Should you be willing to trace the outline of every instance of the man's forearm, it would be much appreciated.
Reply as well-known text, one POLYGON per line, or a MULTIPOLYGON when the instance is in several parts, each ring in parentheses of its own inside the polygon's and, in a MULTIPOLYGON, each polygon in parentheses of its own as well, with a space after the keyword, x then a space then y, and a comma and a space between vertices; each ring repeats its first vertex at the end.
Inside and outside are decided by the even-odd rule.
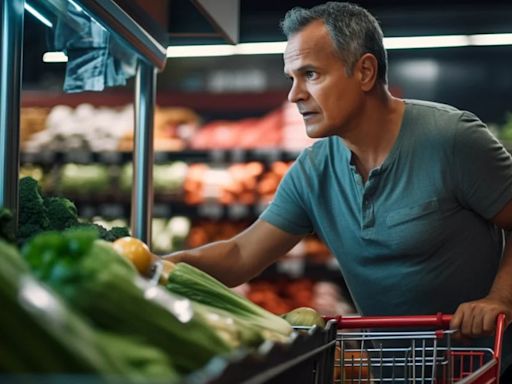
POLYGON ((492 286, 489 295, 489 297, 495 298, 504 303, 507 303, 512 310, 512 238, 512 234, 507 233, 506 244, 502 260, 499 269, 492 286))
POLYGON ((245 282, 252 277, 244 269, 239 247, 235 241, 231 240, 226 240, 210 243, 200 247, 188 250, 180 251, 164 257, 173 262, 185 262, 198 268, 211 275, 230 287, 236 286, 245 282))

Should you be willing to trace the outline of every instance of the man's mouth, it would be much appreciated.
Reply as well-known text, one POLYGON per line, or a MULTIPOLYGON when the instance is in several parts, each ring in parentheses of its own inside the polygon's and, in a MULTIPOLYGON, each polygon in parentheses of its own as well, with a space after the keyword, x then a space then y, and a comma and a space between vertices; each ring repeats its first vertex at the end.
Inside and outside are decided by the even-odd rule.
POLYGON ((302 115, 304 119, 310 118, 311 117, 316 114, 316 112, 304 111, 306 112, 301 112, 302 115))

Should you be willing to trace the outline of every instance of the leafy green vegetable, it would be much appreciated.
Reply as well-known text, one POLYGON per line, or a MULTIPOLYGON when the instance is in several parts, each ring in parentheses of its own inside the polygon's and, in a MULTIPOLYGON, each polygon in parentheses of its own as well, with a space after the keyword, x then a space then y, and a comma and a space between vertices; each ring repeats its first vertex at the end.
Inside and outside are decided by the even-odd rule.
POLYGON ((120 238, 131 236, 130 231, 125 227, 121 227, 115 226, 117 227, 113 227, 109 230, 104 238, 106 240, 112 242, 120 238))
POLYGON ((53 230, 63 230, 72 226, 76 226, 79 222, 77 209, 74 203, 68 199, 63 197, 46 197, 44 200, 44 204, 47 210, 47 214, 49 221, 48 229, 53 230))
POLYGON ((216 355, 228 353, 232 348, 210 328, 208 324, 200 314, 195 314, 189 300, 174 296, 160 287, 154 287, 147 291, 143 287, 143 282, 131 263, 115 251, 111 243, 99 240, 94 240, 95 232, 90 230, 77 229, 63 233, 53 232, 45 232, 31 239, 22 250, 22 254, 38 277, 57 291, 77 310, 88 317, 98 326, 105 330, 115 332, 132 337, 162 349, 180 372, 189 372, 200 368, 216 355))
POLYGON ((120 238, 130 236, 130 230, 126 227, 113 227, 109 230, 99 224, 95 223, 80 223, 70 228, 73 229, 78 228, 85 229, 89 229, 94 230, 99 238, 107 241, 112 242, 120 238))
POLYGON ((3 313, 0 317, 0 327, 4 330, 0 334, 0 373, 80 373, 97 374, 104 377, 123 377, 123 382, 132 383, 153 378, 170 380, 176 376, 165 354, 153 347, 131 339, 95 330, 88 322, 73 311, 54 293, 31 276, 27 265, 14 247, 0 241, 0 298, 3 313))
POLYGON ((46 207, 44 204, 44 199, 42 195, 41 190, 36 180, 30 177, 25 177, 20 180, 19 189, 19 204, 18 227, 17 237, 22 243, 33 235, 48 229, 49 225, 49 221, 46 207))
POLYGON ((217 308, 221 309, 229 313, 234 317, 238 317, 240 321, 249 323, 259 328, 264 338, 276 341, 286 341, 288 336, 292 333, 292 327, 283 319, 269 312, 245 298, 235 293, 225 285, 206 273, 186 263, 177 263, 169 274, 166 286, 168 290, 174 293, 188 298, 191 300, 217 308))
POLYGON ((0 238, 1 238, 10 243, 14 243, 16 240, 14 224, 13 216, 11 211, 5 208, 0 208, 0 238))
MULTIPOLYGON (((69 228, 82 227, 92 228, 97 232, 99 237, 108 241, 114 241, 119 237, 129 236, 129 230, 125 227, 115 227, 109 230, 98 224, 80 222, 75 204, 70 200, 64 197, 47 197, 43 195, 37 181, 30 177, 25 177, 20 180, 19 211, 20 209, 17 237, 19 243, 23 244, 31 237, 43 231, 61 231, 69 228)), ((0 224, 2 223, 2 219, 0 215, 0 224)))

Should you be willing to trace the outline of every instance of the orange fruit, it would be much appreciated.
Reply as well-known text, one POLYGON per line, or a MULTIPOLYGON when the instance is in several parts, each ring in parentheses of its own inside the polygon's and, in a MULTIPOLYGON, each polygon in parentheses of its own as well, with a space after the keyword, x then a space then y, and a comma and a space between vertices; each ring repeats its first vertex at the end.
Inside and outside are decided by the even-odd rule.
POLYGON ((153 258, 154 257, 148 246, 145 243, 138 239, 133 237, 123 237, 113 242, 113 246, 116 251, 120 254, 128 259, 136 268, 140 274, 145 275, 148 273, 151 267, 153 258))
POLYGON ((341 357, 342 351, 340 347, 336 345, 335 356, 334 376, 333 378, 335 383, 343 382, 352 383, 350 382, 365 383, 370 383, 371 378, 370 376, 368 364, 368 357, 365 352, 355 351, 347 351, 343 352, 343 368, 341 365, 341 357))

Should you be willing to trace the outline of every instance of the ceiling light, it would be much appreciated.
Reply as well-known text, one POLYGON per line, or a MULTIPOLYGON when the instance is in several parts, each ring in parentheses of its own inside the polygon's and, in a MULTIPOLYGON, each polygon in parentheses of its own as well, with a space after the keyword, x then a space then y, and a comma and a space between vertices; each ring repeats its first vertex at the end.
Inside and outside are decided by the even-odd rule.
POLYGON ((505 45, 512 45, 512 33, 504 33, 500 34, 481 34, 471 35, 470 38, 471 44, 477 46, 482 46, 505 45))
POLYGON ((53 28, 53 24, 44 16, 29 4, 26 1, 24 4, 25 11, 26 10, 32 15, 44 24, 50 28, 53 28))
POLYGON ((430 48, 470 46, 470 36, 466 35, 440 35, 438 36, 429 36, 407 37, 394 37, 384 38, 384 45, 386 49, 407 49, 430 48))
POLYGON ((236 45, 204 45, 182 46, 171 46, 167 48, 167 57, 197 57, 218 56, 241 55, 268 54, 282 54, 286 45, 286 42, 271 42, 269 43, 244 43, 236 45))
POLYGON ((195 46, 171 46, 167 48, 167 57, 197 57, 220 56, 229 56, 235 54, 235 46, 231 45, 199 45, 195 46))
POLYGON ((236 45, 236 54, 242 55, 261 54, 282 54, 284 51, 286 46, 286 42, 266 42, 262 43, 245 43, 236 45))
POLYGON ((62 52, 47 52, 43 54, 43 62, 51 63, 60 62, 67 62, 68 60, 67 56, 62 52))
MULTIPOLYGON (((512 45, 512 33, 504 33, 502 34, 489 34, 455 35, 421 36, 405 37, 388 37, 384 38, 384 45, 387 50, 399 49, 413 49, 476 46, 512 45)), ((277 54, 282 54, 286 46, 286 42, 269 42, 265 43, 244 43, 236 45, 200 45, 178 46, 169 46, 167 49, 167 57, 171 58, 186 57, 206 57, 240 55, 277 54)), ((63 62, 67 61, 66 55, 61 52, 46 52, 43 56, 43 62, 63 62)))

